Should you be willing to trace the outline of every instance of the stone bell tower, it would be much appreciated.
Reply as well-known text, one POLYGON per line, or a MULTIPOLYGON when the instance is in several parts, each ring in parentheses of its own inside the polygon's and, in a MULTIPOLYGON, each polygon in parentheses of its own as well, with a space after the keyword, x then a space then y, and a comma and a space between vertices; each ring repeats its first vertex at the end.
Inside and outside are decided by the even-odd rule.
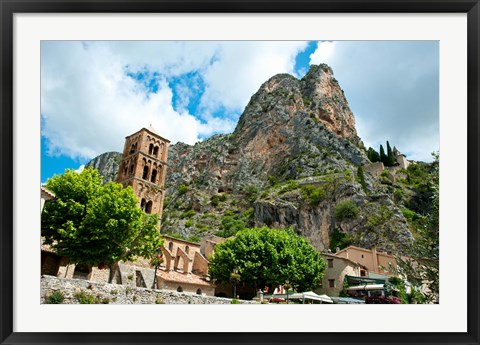
POLYGON ((137 132, 126 137, 125 142, 122 159, 120 163, 116 181, 126 187, 131 185, 138 199, 138 206, 147 213, 158 214, 159 226, 162 215, 164 196, 164 186, 166 174, 166 164, 169 145, 170 141, 160 136, 150 125, 148 128, 143 128, 137 132))

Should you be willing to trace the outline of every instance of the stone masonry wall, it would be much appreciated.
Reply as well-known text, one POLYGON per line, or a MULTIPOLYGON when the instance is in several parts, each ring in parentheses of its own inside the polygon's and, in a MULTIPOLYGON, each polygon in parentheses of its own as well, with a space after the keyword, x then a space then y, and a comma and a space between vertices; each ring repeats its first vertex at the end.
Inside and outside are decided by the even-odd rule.
MULTIPOLYGON (((85 294, 93 296, 97 303, 112 304, 231 304, 231 299, 227 298, 215 297, 185 292, 180 293, 175 291, 140 288, 115 284, 101 283, 78 279, 72 279, 58 278, 53 276, 43 275, 41 278, 41 304, 47 303, 47 299, 53 292, 58 291, 62 292, 64 299, 63 304, 77 304, 79 303, 75 295, 81 294, 85 294)), ((256 301, 246 301, 240 300, 240 304, 256 304, 256 301)))

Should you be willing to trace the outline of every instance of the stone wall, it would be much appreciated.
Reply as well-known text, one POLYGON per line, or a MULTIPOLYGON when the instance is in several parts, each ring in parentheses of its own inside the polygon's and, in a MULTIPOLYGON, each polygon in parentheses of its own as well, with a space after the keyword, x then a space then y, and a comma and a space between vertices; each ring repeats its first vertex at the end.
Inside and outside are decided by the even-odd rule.
MULTIPOLYGON (((112 304, 231 304, 231 299, 227 298, 215 297, 185 292, 180 293, 175 291, 140 288, 115 284, 101 283, 78 279, 71 279, 59 278, 52 276, 43 275, 41 278, 41 303, 45 304, 48 298, 54 291, 59 291, 63 294, 64 298, 63 304, 80 304, 76 296, 83 295, 92 296, 95 303, 112 304)), ((254 304, 259 303, 254 301, 246 301, 240 300, 240 304, 254 304)))
POLYGON ((364 167, 364 171, 373 175, 374 176, 380 176, 382 172, 383 172, 385 168, 383 163, 381 162, 373 162, 375 163, 367 164, 364 167))

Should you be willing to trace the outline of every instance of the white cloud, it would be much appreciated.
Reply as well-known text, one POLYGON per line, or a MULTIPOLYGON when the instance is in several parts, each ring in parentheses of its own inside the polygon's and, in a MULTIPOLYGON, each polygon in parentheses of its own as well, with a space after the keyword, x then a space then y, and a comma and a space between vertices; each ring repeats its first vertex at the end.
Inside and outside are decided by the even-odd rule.
POLYGON ((275 74, 282 72, 293 73, 296 54, 306 46, 305 42, 82 42, 53 42, 42 42, 41 108, 43 120, 42 133, 49 143, 48 152, 52 155, 65 155, 70 157, 88 159, 107 151, 120 151, 123 146, 124 137, 151 123, 161 135, 174 142, 181 141, 191 144, 214 133, 233 131, 239 115, 252 95, 264 81, 275 74), (205 82, 205 93, 201 100, 202 114, 189 114, 187 107, 193 94, 183 85, 176 84, 178 95, 176 107, 172 105, 172 91, 165 80, 170 77, 195 71, 205 82), (159 88, 157 93, 148 93, 143 85, 127 75, 128 72, 146 71, 159 73, 159 88), (222 119, 211 115, 220 109, 226 110, 228 116, 222 119))
POLYGON ((274 75, 280 73, 287 73, 294 74, 295 56, 306 47, 307 43, 302 41, 286 42, 225 42, 217 53, 215 62, 207 68, 205 73, 206 91, 202 98, 202 105, 208 113, 222 106, 231 112, 239 112, 243 110, 250 98, 258 89, 260 85, 274 75))
POLYGON ((313 64, 318 64, 325 63, 329 64, 331 60, 334 56, 335 50, 335 42, 329 41, 324 41, 322 42, 318 42, 317 47, 317 49, 310 56, 310 63, 313 64))
POLYGON ((81 173, 85 168, 85 165, 83 164, 81 165, 80 166, 80 167, 75 170, 77 173, 81 173))
MULTIPOLYGON (((240 41, 214 42, 42 42, 42 133, 49 143, 48 152, 52 155, 64 154, 70 157, 88 159, 107 151, 119 151, 123 146, 124 137, 150 124, 173 143, 181 141, 191 144, 212 134, 232 131, 241 112, 262 83, 277 73, 294 73, 295 56, 306 48, 306 42, 246 42, 240 41), (158 93, 148 93, 145 86, 127 75, 128 71, 157 73, 159 84, 158 93), (186 73, 195 74, 197 80, 181 80, 170 87, 166 80, 174 76, 180 77, 186 73), (188 106, 192 100, 199 102, 197 114, 190 114, 188 106), (204 88, 204 93, 199 101, 196 93, 204 88), (176 105, 171 104, 174 91, 176 105), (221 117, 217 116, 219 111, 225 114, 221 117)), ((343 89, 356 118, 358 133, 365 143, 378 149, 378 144, 388 140, 403 152, 411 152, 412 159, 429 160, 431 151, 438 149, 438 44, 421 42, 334 42, 322 41, 310 58, 311 63, 328 63, 332 68, 343 89)))

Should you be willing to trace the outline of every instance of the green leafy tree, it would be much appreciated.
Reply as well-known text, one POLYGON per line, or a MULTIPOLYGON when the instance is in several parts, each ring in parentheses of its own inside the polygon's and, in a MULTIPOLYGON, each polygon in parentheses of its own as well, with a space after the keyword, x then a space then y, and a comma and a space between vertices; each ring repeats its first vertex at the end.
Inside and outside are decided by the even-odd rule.
POLYGON ((209 273, 217 282, 226 283, 231 279, 231 273, 237 270, 242 282, 256 291, 257 288, 267 286, 277 286, 288 281, 299 290, 306 291, 317 287, 323 276, 325 264, 319 253, 304 239, 294 233, 292 229, 274 229, 263 227, 259 228, 246 229, 237 233, 235 238, 229 239, 217 246, 209 267, 209 273))
POLYGON ((426 287, 425 298, 427 302, 439 302, 439 187, 439 157, 438 153, 433 153, 434 160, 428 181, 433 192, 431 212, 417 221, 418 226, 416 230, 417 235, 416 239, 405 254, 406 256, 398 256, 397 259, 399 273, 406 277, 409 282, 418 287, 426 287))
POLYGON ((42 215, 42 235, 45 239, 45 243, 50 245, 58 255, 68 257, 72 262, 88 265, 104 265, 110 268, 109 282, 111 283, 119 261, 129 261, 134 260, 139 256, 149 259, 153 257, 163 241, 157 228, 157 215, 148 215, 137 207, 137 200, 131 187, 124 188, 119 184, 111 182, 103 185, 101 177, 96 169, 88 168, 79 173, 69 169, 62 175, 56 175, 48 181, 46 187, 56 194, 56 198, 45 205, 42 215))

